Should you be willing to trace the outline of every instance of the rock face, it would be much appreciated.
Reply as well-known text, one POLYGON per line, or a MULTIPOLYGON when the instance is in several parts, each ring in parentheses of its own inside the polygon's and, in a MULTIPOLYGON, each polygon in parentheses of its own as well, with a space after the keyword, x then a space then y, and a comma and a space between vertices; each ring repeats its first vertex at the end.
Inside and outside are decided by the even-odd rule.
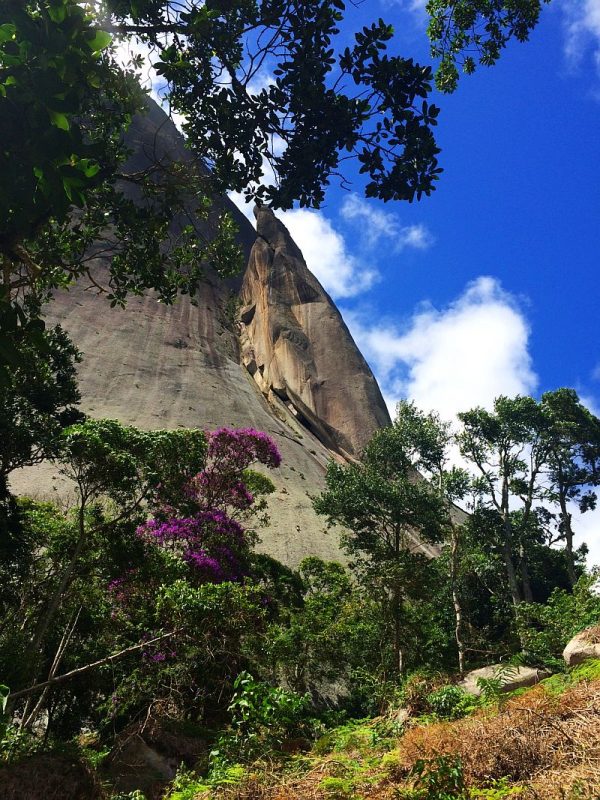
POLYGON ((522 666, 511 669, 509 673, 503 674, 504 665, 499 664, 485 667, 467 673, 464 678, 458 685, 471 695, 478 696, 483 692, 478 684, 479 679, 489 680, 500 679, 500 692, 508 692, 534 685, 550 674, 546 671, 531 667, 522 666))
POLYGON ((371 371, 355 344, 337 309, 314 275, 308 270, 301 253, 283 224, 266 207, 255 210, 257 221, 257 239, 250 256, 241 291, 242 361, 266 396, 272 393, 288 406, 298 419, 331 449, 345 456, 357 456, 376 430, 390 423, 390 418, 379 388, 371 371))
MULTIPOLYGON (((58 293, 47 312, 48 324, 61 323, 83 353, 79 374, 83 411, 95 418, 112 418, 147 429, 194 427, 211 430, 224 425, 236 427, 252 426, 273 436, 282 452, 283 466, 270 473, 277 487, 269 502, 271 526, 261 531, 261 549, 292 567, 311 553, 327 559, 340 559, 337 531, 325 531, 324 521, 313 512, 310 496, 322 490, 327 461, 354 457, 375 429, 389 423, 389 416, 372 373, 356 347, 335 306, 308 269, 285 228, 266 210, 258 214, 258 237, 247 219, 225 198, 217 204, 232 213, 240 229, 240 242, 250 261, 241 292, 242 322, 234 318, 240 282, 226 283, 210 273, 195 306, 184 296, 171 308, 158 303, 151 295, 130 299, 125 310, 113 309, 82 280, 67 292, 58 293)), ((165 114, 154 105, 147 116, 137 120, 130 137, 137 167, 156 157, 190 158, 182 139, 165 114)), ((14 492, 46 498, 71 491, 49 464, 12 475, 11 485, 14 492)), ((100 280, 107 265, 98 258, 93 267, 100 280)))
POLYGON ((567 666, 572 667, 591 659, 600 659, 600 624, 587 629, 581 632, 577 635, 568 643, 563 652, 563 658, 567 666))

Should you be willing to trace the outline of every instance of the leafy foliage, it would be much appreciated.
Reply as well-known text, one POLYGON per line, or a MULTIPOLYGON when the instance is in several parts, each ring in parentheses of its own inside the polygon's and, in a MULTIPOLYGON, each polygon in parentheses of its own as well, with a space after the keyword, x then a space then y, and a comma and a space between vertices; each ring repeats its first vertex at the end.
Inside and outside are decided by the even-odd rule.
POLYGON ((528 607, 527 615, 531 621, 524 629, 523 633, 526 649, 533 657, 555 669, 558 665, 562 668, 562 652, 567 642, 583 629, 596 625, 600 619, 600 597, 597 590, 598 582, 598 570, 582 575, 571 592, 561 588, 555 588, 546 604, 538 604, 528 607))
POLYGON ((512 39, 522 42, 527 41, 533 28, 537 25, 543 4, 551 0, 453 0, 429 0, 426 7, 430 18, 428 29, 432 56, 441 59, 435 78, 438 89, 449 93, 456 89, 459 78, 459 67, 467 74, 473 74, 477 64, 490 66, 496 63, 502 51, 512 39))
POLYGON ((418 800, 459 800, 468 796, 460 759, 449 756, 442 755, 432 759, 418 759, 414 764, 411 770, 411 775, 414 782, 415 790, 412 794, 411 799, 418 800))
POLYGON ((437 716, 448 719, 456 719, 466 715, 474 708, 473 698, 464 691, 461 687, 454 685, 446 685, 435 690, 427 696, 428 705, 437 716))
POLYGON ((336 0, 289 2, 282 0, 245 0, 236 4, 220 3, 124 2, 113 0, 107 3, 115 33, 135 37, 154 48, 156 70, 167 80, 167 93, 174 108, 186 118, 185 130, 196 152, 211 168, 221 190, 231 188, 278 207, 290 208, 295 199, 303 206, 320 206, 324 187, 337 172, 344 152, 359 162, 361 172, 367 175, 366 194, 384 199, 412 199, 431 192, 439 171, 436 159, 438 151, 432 133, 439 109, 427 102, 432 70, 386 51, 393 37, 393 28, 380 19, 356 32, 349 40, 339 34, 346 3, 336 0), (268 158, 278 180, 271 186, 260 186, 264 157, 268 158), (265 87, 254 88, 266 68, 274 75, 265 87))
POLYGON ((233 685, 234 692, 229 708, 231 715, 231 732, 220 739, 215 750, 210 754, 214 764, 224 759, 235 762, 258 758, 273 750, 278 751, 287 740, 301 736, 307 732, 306 718, 309 707, 309 697, 292 692, 257 681, 247 672, 243 671, 237 677, 233 685))
POLYGON ((57 326, 51 330, 40 333, 39 340, 28 339, 23 345, 18 363, 0 384, 0 498, 6 493, 8 477, 13 470, 56 456, 61 430, 83 416, 76 408, 80 398, 76 380, 76 363, 80 360, 79 353, 61 327, 57 326))
POLYGON ((206 218, 210 205, 205 177, 198 168, 151 162, 140 170, 122 169, 129 155, 123 137, 135 113, 143 111, 144 98, 133 72, 120 69, 111 54, 111 38, 76 0, 7 0, 0 38, 0 163, 3 185, 0 203, 0 362, 5 376, 7 364, 18 365, 22 348, 29 340, 40 341, 40 308, 52 290, 83 274, 115 304, 123 304, 128 292, 140 293, 144 288, 156 289, 160 298, 171 303, 178 291, 196 292, 205 261, 229 274, 236 261, 237 250, 230 221, 224 220, 219 235, 204 247, 199 245, 203 238, 197 226, 172 226, 174 214, 181 210, 206 218), (105 258, 109 276, 105 284, 92 269, 96 254, 105 258))

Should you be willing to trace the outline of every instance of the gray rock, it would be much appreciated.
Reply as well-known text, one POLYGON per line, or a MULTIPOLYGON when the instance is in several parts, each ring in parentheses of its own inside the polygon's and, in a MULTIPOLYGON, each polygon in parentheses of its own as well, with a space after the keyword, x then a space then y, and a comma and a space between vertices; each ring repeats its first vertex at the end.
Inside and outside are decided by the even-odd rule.
POLYGON ((391 423, 387 408, 372 372, 353 340, 338 310, 315 276, 309 271, 301 253, 285 226, 269 209, 262 207, 255 210, 257 221, 257 240, 252 250, 241 290, 242 311, 242 356, 265 397, 272 391, 290 408, 297 418, 327 446, 344 457, 357 457, 376 430, 391 423))
POLYGON ((482 692, 478 683, 479 679, 489 680, 499 678, 501 682, 500 691, 507 692, 534 685, 550 674, 546 671, 527 666, 516 667, 503 675, 506 665, 497 664, 474 670, 466 674, 464 678, 458 685, 469 694, 476 696, 480 696, 482 692))
POLYGON ((594 626, 579 633, 568 643, 563 652, 563 658, 567 666, 572 667, 591 659, 600 659, 600 626, 594 626))
MULTIPOLYGON (((45 313, 48 325, 61 323, 84 355, 78 371, 83 411, 95 418, 113 418, 144 429, 254 427, 274 437, 283 456, 282 467, 269 473, 277 488, 269 500, 270 525, 261 531, 260 549, 292 567, 309 555, 343 561, 337 530, 326 531, 324 521, 314 513, 310 496, 323 490, 326 465, 332 457, 343 460, 352 458, 377 428, 390 422, 379 388, 332 301, 307 269, 300 252, 280 223, 267 210, 259 214, 260 240, 250 223, 226 197, 214 202, 233 215, 240 229, 239 241, 250 264, 243 289, 243 322, 236 323, 231 314, 231 299, 242 281, 226 282, 209 272, 194 306, 183 296, 171 307, 158 303, 151 293, 129 299, 126 310, 114 309, 82 279, 68 291, 58 292, 45 313), (263 336, 274 335, 280 320, 281 324, 273 349, 269 350, 263 336), (265 360, 273 350, 277 353, 273 364, 265 360)), ((152 158, 186 160, 192 156, 172 123, 156 104, 150 104, 150 114, 138 118, 128 135, 133 154, 132 167, 139 170, 152 158)), ((11 475, 11 490, 41 499, 68 499, 73 490, 49 463, 11 475)), ((91 268, 100 284, 107 275, 107 262, 98 257, 91 268)), ((203 234, 210 236, 210 225, 198 224, 203 234)))

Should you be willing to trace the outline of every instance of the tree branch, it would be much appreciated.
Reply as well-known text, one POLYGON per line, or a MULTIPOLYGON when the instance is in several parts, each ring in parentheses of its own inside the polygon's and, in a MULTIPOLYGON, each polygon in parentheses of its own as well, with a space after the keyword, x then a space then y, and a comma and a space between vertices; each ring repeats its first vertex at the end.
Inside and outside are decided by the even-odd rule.
POLYGON ((42 682, 10 694, 10 701, 27 696, 39 690, 64 682, 94 669, 121 659, 134 652, 142 649, 162 640, 169 638, 179 633, 183 629, 179 628, 149 640, 124 649, 107 657, 70 671, 59 676, 54 677, 42 682))

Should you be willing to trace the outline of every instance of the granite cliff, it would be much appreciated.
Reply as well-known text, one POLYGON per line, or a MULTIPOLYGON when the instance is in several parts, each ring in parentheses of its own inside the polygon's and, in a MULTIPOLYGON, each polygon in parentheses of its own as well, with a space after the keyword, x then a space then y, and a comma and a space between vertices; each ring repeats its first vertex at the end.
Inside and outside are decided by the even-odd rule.
MULTIPOLYGON (((311 553, 326 558, 339 558, 337 532, 325 532, 323 520, 314 514, 309 495, 319 492, 329 458, 354 459, 374 431, 391 420, 374 377, 330 298, 307 268, 302 255, 283 224, 267 209, 257 209, 257 232, 228 199, 220 199, 215 207, 233 213, 248 266, 241 280, 225 282, 210 273, 195 305, 183 296, 171 308, 159 303, 150 295, 130 299, 125 310, 113 309, 83 281, 56 296, 47 312, 48 324, 62 323, 84 355, 79 371, 83 411, 94 417, 109 417, 147 429, 186 427, 252 426, 272 434, 281 449, 284 464, 272 475, 278 488, 270 500, 271 526, 262 531, 262 549, 292 566, 311 553)), ((173 123, 154 105, 148 115, 137 120, 130 134, 134 165, 140 167, 150 158, 190 158, 173 123)), ((12 490, 42 496, 70 491, 49 464, 14 475, 12 490)), ((100 277, 107 266, 99 258, 93 268, 100 277)))

